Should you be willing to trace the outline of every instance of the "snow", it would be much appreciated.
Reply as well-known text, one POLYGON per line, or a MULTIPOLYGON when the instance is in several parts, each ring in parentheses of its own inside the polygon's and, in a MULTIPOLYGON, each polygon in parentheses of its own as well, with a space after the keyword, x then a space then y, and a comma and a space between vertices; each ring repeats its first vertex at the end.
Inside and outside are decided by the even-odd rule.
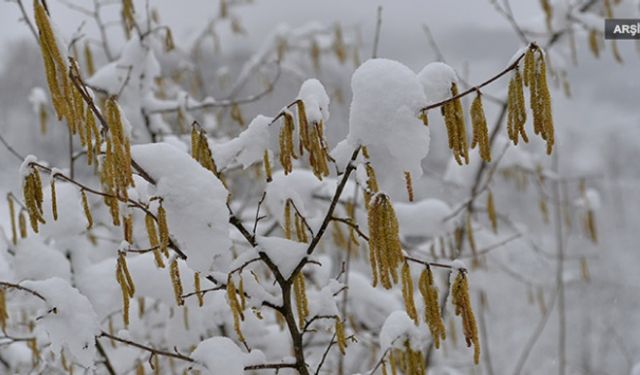
POLYGON ((395 212, 398 219, 401 236, 412 236, 433 237, 445 234, 449 232, 454 228, 451 220, 446 220, 452 213, 451 207, 444 201, 437 199, 426 199, 410 203, 404 203, 400 202, 394 203, 395 212))
POLYGON ((70 265, 65 256, 59 251, 45 244, 38 237, 28 237, 19 241, 15 248, 16 255, 13 259, 13 267, 17 280, 44 280, 53 277, 57 277, 69 282, 71 274, 70 265))
POLYGON ((452 83, 457 83, 457 76, 454 69, 442 62, 433 62, 428 64, 418 73, 418 77, 422 85, 427 100, 425 104, 432 104, 442 101, 451 97, 451 89, 452 83))
POLYGON ((381 351, 385 351, 390 347, 403 349, 405 340, 409 340, 412 349, 417 350, 422 350, 427 342, 427 334, 428 330, 423 323, 417 326, 404 310, 399 310, 390 314, 385 321, 380 331, 380 347, 381 351))
POLYGON ((393 294, 387 293, 384 289, 372 287, 370 276, 366 276, 358 271, 352 270, 349 276, 349 292, 348 307, 351 315, 355 317, 365 325, 375 331, 379 329, 383 324, 386 318, 394 311, 402 308, 402 304, 393 294))
POLYGON ((90 85, 105 90, 111 95, 115 95, 119 93, 125 81, 128 79, 128 87, 140 89, 140 91, 145 92, 153 85, 153 81, 160 73, 160 66, 152 50, 147 46, 138 38, 131 38, 123 47, 120 56, 117 60, 105 65, 96 72, 86 81, 90 85))
POLYGON ((397 186, 399 181, 403 181, 405 171, 410 172, 415 180, 422 176, 421 162, 427 155, 429 148, 429 130, 418 118, 420 108, 425 105, 426 101, 422 86, 416 74, 404 65, 396 61, 385 59, 371 59, 362 64, 353 75, 351 83, 353 97, 350 109, 348 142, 354 149, 359 145, 366 146, 382 189, 390 192, 393 186, 397 186))
POLYGON ((575 200, 575 205, 579 207, 583 207, 587 209, 598 210, 601 206, 601 198, 599 192, 595 189, 589 188, 585 190, 584 198, 583 196, 575 200))
POLYGON ((39 293, 46 299, 47 309, 40 314, 42 318, 37 321, 37 329, 42 329, 47 333, 52 345, 52 349, 57 352, 64 348, 66 353, 70 353, 74 361, 84 367, 91 369, 94 365, 94 358, 96 354, 95 341, 95 336, 99 334, 99 324, 97 315, 88 299, 66 281, 57 277, 39 281, 25 281, 21 285, 39 293), (54 308, 55 311, 47 312, 54 308))
POLYGON ((235 138, 226 142, 215 144, 211 148, 216 165, 222 170, 226 168, 233 162, 240 163, 244 169, 256 162, 262 162, 264 151, 276 149, 278 132, 278 128, 269 126, 273 119, 269 117, 258 115, 250 123, 247 129, 242 132, 235 138))
POLYGON ((34 113, 39 113, 42 107, 47 105, 47 96, 46 92, 43 88, 39 87, 33 87, 29 95, 29 101, 32 105, 34 113))
POLYGON ((243 352, 232 340, 226 337, 216 336, 207 339, 198 344, 191 357, 200 364, 205 374, 244 375, 244 367, 253 364, 264 363, 264 355, 259 351, 255 350, 248 354, 243 352))
POLYGON ((156 181, 156 187, 150 186, 150 194, 163 197, 163 206, 167 213, 167 220, 170 233, 180 248, 187 256, 187 263, 191 269, 201 272, 208 272, 217 258, 228 252, 231 244, 228 234, 228 213, 226 202, 228 193, 219 179, 184 152, 166 143, 138 145, 131 147, 132 158, 156 181))
POLYGON ((301 86, 297 98, 298 99, 303 101, 305 107, 305 111, 309 123, 318 123, 323 122, 326 124, 329 118, 329 106, 330 100, 323 85, 316 79, 307 79, 301 86))
POLYGON ((26 178, 32 172, 33 168, 30 164, 38 161, 38 160, 36 156, 30 154, 26 156, 24 160, 21 164, 19 168, 19 174, 22 178, 26 178))
POLYGON ((258 236, 256 240, 260 248, 278 268, 280 272, 285 279, 289 278, 295 269, 296 266, 307 256, 306 251, 308 245, 306 243, 302 243, 277 237, 270 237, 258 236))

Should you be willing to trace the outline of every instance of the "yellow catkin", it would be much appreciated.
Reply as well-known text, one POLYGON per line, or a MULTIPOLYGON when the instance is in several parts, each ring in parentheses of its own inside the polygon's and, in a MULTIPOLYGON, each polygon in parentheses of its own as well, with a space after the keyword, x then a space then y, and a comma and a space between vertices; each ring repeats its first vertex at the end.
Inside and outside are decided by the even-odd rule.
POLYGON ((269 157, 269 152, 266 148, 263 154, 263 164, 265 169, 266 181, 271 183, 272 179, 272 170, 269 157))
POLYGON ((472 125, 473 134, 471 148, 478 146, 480 157, 486 162, 491 162, 490 143, 488 129, 480 92, 479 91, 472 103, 470 110, 470 114, 472 125))
POLYGON ((11 226, 12 240, 12 244, 15 245, 17 244, 18 236, 17 237, 18 229, 16 224, 15 211, 15 205, 11 195, 7 195, 7 199, 8 203, 10 219, 11 226))
POLYGON ((57 204, 56 193, 55 179, 55 175, 54 174, 51 178, 50 185, 51 199, 52 215, 54 220, 57 220, 58 216, 57 204))
POLYGON ((545 23, 548 31, 551 32, 552 30, 552 26, 553 8, 550 3, 549 0, 540 0, 540 4, 543 11, 545 15, 545 23))
POLYGON ((434 345, 438 350, 441 340, 446 340, 446 332, 444 323, 440 311, 440 307, 438 294, 438 290, 434 282, 431 269, 428 267, 421 273, 418 285, 419 285, 419 291, 423 298, 424 306, 425 320, 428 326, 434 341, 434 345))
POLYGON ((170 265, 170 275, 173 287, 174 294, 177 306, 181 306, 184 305, 184 300, 182 296, 183 294, 183 289, 181 281, 179 268, 177 259, 174 259, 170 265))
POLYGON ((404 174, 405 182, 405 186, 408 194, 408 198, 409 202, 413 202, 414 200, 414 193, 412 179, 411 173, 405 170, 404 174))
POLYGON ((581 275, 582 280, 588 282, 590 281, 590 273, 589 271, 587 258, 583 256, 580 261, 581 275))
POLYGON ((491 190, 489 190, 487 196, 487 212, 488 218, 491 224, 492 229, 494 233, 497 233, 497 215, 495 209, 495 205, 493 195, 491 190))
POLYGON ((305 225, 303 217, 301 216, 296 212, 295 215, 295 220, 296 234, 298 242, 306 243, 309 241, 309 237, 308 237, 306 225, 305 225))
POLYGON ((308 302, 306 294, 306 290, 304 276, 300 271, 295 277, 293 284, 299 324, 300 329, 303 329, 305 325, 307 317, 309 313, 308 306, 308 302))
POLYGON ((279 134, 279 159, 284 171, 285 175, 289 174, 292 170, 293 166, 292 163, 292 159, 296 158, 294 150, 293 138, 294 124, 293 116, 290 112, 286 111, 283 116, 284 118, 284 122, 279 134))
POLYGON ((334 28, 334 38, 332 46, 337 59, 342 64, 346 63, 347 55, 346 48, 343 36, 342 29, 339 24, 336 24, 334 28))
POLYGON ((42 213, 42 205, 43 199, 42 184, 38 170, 32 167, 30 174, 26 176, 23 182, 23 196, 27 212, 29 215, 30 223, 34 232, 38 233, 39 223, 45 223, 42 213))
POLYGON ((127 293, 130 299, 134 296, 135 292, 135 285, 131 276, 129 272, 126 260, 125 254, 121 251, 118 256, 118 266, 121 270, 123 276, 126 283, 127 293))
POLYGON ((620 64, 623 64, 624 62, 620 53, 617 42, 614 38, 612 41, 611 39, 611 50, 615 61, 620 64))
POLYGON ((227 281, 227 287, 226 289, 228 302, 233 316, 234 322, 234 329, 240 340, 240 341, 244 342, 245 340, 243 335, 241 331, 241 320, 244 320, 244 316, 239 303, 237 299, 236 290, 235 286, 231 277, 229 277, 227 281))
POLYGON ((595 58, 599 58, 600 53, 599 42, 599 38, 598 31, 592 28, 589 32, 588 36, 589 46, 591 52, 595 58))
POLYGON ((86 72, 88 76, 92 76, 95 72, 95 67, 93 58, 93 54, 89 43, 85 41, 84 48, 84 56, 85 60, 86 72))
POLYGON ((27 229, 26 218, 25 214, 23 210, 21 210, 19 214, 19 225, 20 237, 22 238, 26 238, 27 236, 27 229))
POLYGON ((402 279, 402 293, 406 311, 408 316, 418 325, 419 323, 417 311, 415 306, 414 297, 414 292, 413 283, 408 262, 405 261, 402 267, 401 275, 402 279))
POLYGON ((40 105, 38 111, 38 115, 40 126, 40 128, 41 134, 46 135, 47 131, 47 127, 48 113, 46 108, 44 105, 40 105))
POLYGON ((128 327, 129 321, 130 293, 122 268, 118 262, 116 273, 116 279, 121 288, 121 292, 123 305, 123 322, 125 327, 128 327))
POLYGON ((201 308, 204 304, 204 293, 202 292, 201 285, 200 273, 195 271, 194 276, 194 286, 199 305, 201 308))
POLYGON ((129 243, 133 243, 133 218, 131 214, 129 214, 123 218, 123 235, 125 240, 129 243))
POLYGON ((530 69, 533 71, 529 73, 530 101, 530 105, 533 115, 534 133, 541 135, 542 139, 546 141, 546 148, 547 154, 551 154, 555 142, 553 121, 552 114, 551 101, 546 74, 546 65, 543 51, 538 48, 535 53, 533 65, 530 69))
POLYGON ((597 230, 596 223, 595 214, 593 210, 589 209, 586 213, 585 218, 585 228, 590 240, 594 243, 598 242, 597 230))
POLYGON ((3 332, 5 332, 6 331, 7 321, 9 317, 6 302, 6 298, 4 289, 0 289, 0 327, 3 332))
POLYGON ((291 215, 292 203, 291 199, 287 199, 284 210, 284 234, 286 239, 291 239, 292 237, 292 220, 291 215))
POLYGON ((525 131, 526 115, 526 111, 523 87, 523 80, 519 70, 517 67, 509 84, 507 106, 507 111, 508 121, 507 126, 509 139, 511 139, 515 145, 518 145, 520 135, 524 142, 528 142, 528 137, 525 131))
POLYGON ((167 27, 166 30, 164 41, 165 52, 169 52, 175 49, 175 45, 171 29, 167 27))
POLYGON ((245 122, 239 105, 234 103, 231 107, 230 113, 231 119, 235 122, 240 126, 244 126, 245 122))
POLYGON ((82 202, 83 210, 87 221, 87 225, 86 230, 91 229, 93 225, 93 219, 87 196, 85 190, 81 190, 82 202))
POLYGON ((122 8, 121 13, 126 39, 130 38, 131 31, 134 27, 135 21, 135 15, 134 17, 135 10, 133 4, 133 0, 122 0, 122 8))
POLYGON ((157 267, 161 268, 165 267, 164 263, 160 249, 160 243, 157 232, 155 221, 151 214, 147 213, 145 220, 145 224, 147 232, 150 248, 152 248, 153 253, 155 262, 157 267))
POLYGON ((403 259, 398 229, 398 222, 392 205, 388 196, 382 193, 377 193, 372 199, 368 209, 369 236, 370 258, 375 287, 378 278, 385 289, 391 289, 392 283, 397 283, 398 279, 397 269, 403 259))
POLYGON ((40 1, 34 1, 34 16, 39 35, 39 42, 44 63, 47 80, 51 95, 52 103, 57 115, 58 119, 66 118, 70 123, 70 111, 69 104, 70 98, 70 80, 66 73, 66 63, 58 47, 57 40, 55 36, 47 13, 40 1))
POLYGON ((335 327, 336 339, 338 346, 339 349, 342 355, 346 355, 346 349, 347 345, 346 338, 344 323, 339 317, 335 321, 335 327))
POLYGON ((461 316, 463 332, 467 346, 468 347, 474 346, 474 363, 478 365, 480 358, 480 346, 476 321, 472 308, 469 293, 467 277, 464 271, 459 270, 451 287, 452 302, 455 307, 455 314, 461 316))
MULTIPOLYGON (((448 135, 449 146, 453 153, 456 162, 461 165, 469 163, 466 129, 464 114, 460 98, 448 102, 441 107, 441 110, 444 117, 448 135)), ((458 94, 458 89, 456 84, 452 82, 451 89, 450 88, 452 97, 456 97, 458 94)))
POLYGON ((163 256, 169 257, 168 247, 170 242, 168 225, 167 222, 166 211, 161 204, 158 208, 157 215, 158 227, 160 239, 160 251, 165 255, 163 256))

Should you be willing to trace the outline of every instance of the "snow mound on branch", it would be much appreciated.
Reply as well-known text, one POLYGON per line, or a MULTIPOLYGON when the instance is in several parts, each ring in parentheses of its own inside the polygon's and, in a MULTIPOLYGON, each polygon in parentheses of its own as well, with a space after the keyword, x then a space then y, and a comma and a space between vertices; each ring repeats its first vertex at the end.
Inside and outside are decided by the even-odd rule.
POLYGON ((70 279, 71 272, 69 263, 65 256, 60 252, 48 246, 36 238, 32 237, 20 240, 16 247, 16 255, 14 258, 13 268, 18 280, 42 280, 54 277, 58 277, 68 282, 70 279))
POLYGON ((409 340, 412 349, 417 350, 422 350, 427 340, 427 329, 423 323, 416 325, 414 321, 409 317, 405 311, 399 310, 392 313, 385 321, 380 332, 380 349, 384 351, 391 347, 398 348, 403 348, 405 340, 409 340))
POLYGON ((54 351, 58 352, 62 349, 71 354, 75 362, 86 368, 93 367, 96 352, 95 343, 95 336, 100 333, 98 318, 89 300, 76 289, 63 279, 55 277, 41 281, 25 281, 21 285, 39 293, 46 299, 47 311, 42 312, 42 318, 38 320, 37 329, 42 329, 47 333, 54 351))
POLYGON ((423 87, 425 95, 427 99, 427 104, 431 104, 439 102, 451 97, 451 84, 457 82, 457 76, 454 69, 442 62, 434 62, 428 64, 418 73, 418 77, 423 87))
POLYGON ((277 267, 284 278, 288 279, 291 275, 297 265, 307 256, 306 251, 308 244, 285 239, 285 238, 259 236, 256 239, 260 247, 277 267))
POLYGON ((192 358, 202 365, 202 370, 207 374, 243 375, 245 366, 260 364, 265 362, 263 353, 255 349, 249 353, 245 353, 230 339, 226 337, 216 336, 200 342, 192 354, 192 358))
POLYGON ((187 264, 191 269, 201 272, 209 271, 215 260, 228 252, 231 244, 228 233, 228 214, 226 203, 228 192, 218 178, 185 153, 166 143, 139 145, 131 147, 132 157, 156 182, 154 194, 163 198, 163 206, 166 210, 169 231, 180 248, 187 256, 187 264))
POLYGON ((404 179, 403 173, 408 170, 415 180, 422 176, 421 162, 427 155, 429 148, 429 130, 418 118, 419 110, 426 102, 423 88, 416 74, 407 67, 396 61, 384 59, 373 59, 367 61, 358 68, 353 75, 351 83, 353 95, 350 111, 348 142, 354 149, 359 145, 367 146, 371 161, 383 190, 390 191, 404 179))
POLYGON ((307 118, 310 123, 318 123, 322 121, 326 124, 329 118, 329 106, 330 100, 323 85, 316 79, 307 79, 301 86, 297 98, 298 99, 303 101, 307 118))
POLYGON ((399 222, 400 232, 403 236, 410 236, 433 237, 448 233, 451 228, 450 221, 445 220, 452 212, 451 207, 445 202, 438 199, 425 199, 420 201, 412 203, 394 203, 395 212, 399 222))
POLYGON ((221 169, 227 168, 231 163, 236 162, 241 164, 244 169, 256 162, 262 161, 265 150, 274 149, 277 144, 278 138, 278 127, 271 127, 269 126, 273 119, 269 117, 259 115, 252 120, 247 129, 242 132, 235 138, 224 143, 218 144, 211 147, 214 158, 217 166, 221 169))

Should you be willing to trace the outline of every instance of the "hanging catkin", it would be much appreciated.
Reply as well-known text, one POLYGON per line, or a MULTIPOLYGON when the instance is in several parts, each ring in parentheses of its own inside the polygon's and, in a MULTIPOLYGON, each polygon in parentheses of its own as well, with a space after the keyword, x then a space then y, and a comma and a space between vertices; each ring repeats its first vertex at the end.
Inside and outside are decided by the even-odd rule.
POLYGON ((476 96, 471 105, 470 114, 473 134, 471 148, 473 149, 478 145, 480 157, 486 162, 491 162, 490 146, 490 142, 487 124, 480 92, 478 91, 476 96))
POLYGON ((374 287, 380 281, 384 288, 390 289, 393 283, 398 283, 398 274, 397 269, 403 259, 399 236, 397 219, 389 197, 383 193, 378 193, 371 198, 368 212, 370 259, 372 270, 374 287))
POLYGON ((147 213, 145 219, 145 224, 147 232, 150 247, 154 255, 154 259, 157 267, 161 268, 165 267, 160 248, 160 243, 157 232, 156 227, 155 221, 153 217, 150 213, 147 213))
POLYGON ((15 245, 17 244, 17 238, 18 240, 17 234, 18 232, 16 223, 15 212, 15 207, 14 202, 11 195, 7 195, 7 199, 8 203, 10 219, 12 236, 12 244, 15 245))
POLYGON ((440 307, 438 294, 438 290, 434 282, 432 272, 430 267, 426 267, 420 275, 419 284, 419 290, 424 302, 425 316, 425 320, 428 326, 434 341, 434 345, 437 350, 440 346, 440 341, 446 339, 446 332, 444 323, 440 311, 440 307))
POLYGON ((408 262, 406 260, 402 267, 401 273, 402 281, 402 294, 405 307, 407 314, 415 323, 417 326, 419 323, 418 316, 414 300, 414 292, 413 283, 408 262))
POLYGON ((170 267, 170 277, 172 282, 175 299, 177 305, 180 306, 184 305, 184 300, 182 296, 183 294, 183 289, 181 281, 177 258, 171 262, 170 267))
POLYGON ((474 346, 474 363, 478 365, 480 358, 480 345, 478 335, 478 330, 469 295, 468 283, 465 271, 461 270, 456 270, 457 274, 451 288, 452 302, 455 308, 455 313, 461 317, 463 329, 463 333, 468 347, 474 346))

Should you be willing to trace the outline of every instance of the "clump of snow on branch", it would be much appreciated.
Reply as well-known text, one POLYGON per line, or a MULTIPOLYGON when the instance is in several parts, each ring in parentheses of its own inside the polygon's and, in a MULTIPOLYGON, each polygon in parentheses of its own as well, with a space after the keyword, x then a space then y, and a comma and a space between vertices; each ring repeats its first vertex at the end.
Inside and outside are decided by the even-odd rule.
POLYGON ((184 152, 166 143, 139 145, 131 147, 132 158, 156 181, 155 187, 149 184, 150 194, 161 197, 166 211, 169 231, 180 248, 187 256, 187 263, 191 269, 201 272, 209 271, 217 257, 227 253, 231 244, 228 233, 228 214, 226 203, 228 193, 221 181, 213 174, 184 152))
POLYGON ((275 149, 277 142, 278 130, 277 126, 269 127, 273 119, 269 117, 258 115, 250 123, 247 129, 240 133, 237 137, 225 142, 214 145, 211 149, 217 166, 222 169, 227 168, 231 163, 235 162, 241 164, 244 169, 256 162, 262 161, 263 157, 264 151, 275 149))
POLYGON ((244 375, 244 367, 254 364, 264 363, 264 356, 259 350, 254 350, 249 353, 244 353, 230 338, 217 336, 200 342, 192 354, 193 359, 199 364, 198 367, 207 374, 244 375))
POLYGON ((408 340, 413 350, 422 350, 428 341, 428 330, 423 323, 416 325, 414 321, 409 317, 405 311, 399 310, 390 314, 385 321, 380 331, 380 347, 382 351, 392 348, 403 348, 405 341, 408 340))
POLYGON ((423 87, 427 100, 427 104, 433 104, 448 99, 451 95, 451 88, 452 84, 457 82, 457 76, 454 69, 442 62, 434 62, 428 64, 418 73, 418 77, 423 87))
POLYGON ((47 333, 52 346, 52 350, 57 353, 62 349, 71 354, 75 362, 84 367, 91 368, 94 364, 94 358, 96 354, 95 341, 95 336, 99 334, 99 325, 98 318, 89 300, 65 280, 56 277, 45 280, 39 281, 25 281, 21 285, 37 292, 46 299, 47 309, 41 313, 42 318, 37 321, 37 329, 42 329, 47 333))
POLYGON ((429 130, 418 117, 420 108, 425 105, 426 99, 418 77, 411 69, 396 61, 385 59, 373 59, 365 62, 354 72, 351 83, 353 94, 349 118, 349 133, 347 137, 347 145, 343 142, 337 146, 336 155, 344 153, 345 148, 354 149, 358 146, 366 146, 369 152, 371 162, 375 170, 382 189, 389 192, 403 180, 404 172, 410 172, 415 179, 422 176, 421 162, 427 155, 429 148, 429 130))
POLYGON ((301 85, 297 99, 302 100, 304 104, 307 118, 310 123, 319 123, 322 121, 326 124, 329 118, 329 106, 330 100, 323 85, 316 79, 308 79, 301 85))
POLYGON ((307 256, 306 252, 307 244, 276 237, 265 237, 261 236, 256 239, 260 247, 277 267, 284 278, 288 279, 291 275, 298 264, 307 256))

